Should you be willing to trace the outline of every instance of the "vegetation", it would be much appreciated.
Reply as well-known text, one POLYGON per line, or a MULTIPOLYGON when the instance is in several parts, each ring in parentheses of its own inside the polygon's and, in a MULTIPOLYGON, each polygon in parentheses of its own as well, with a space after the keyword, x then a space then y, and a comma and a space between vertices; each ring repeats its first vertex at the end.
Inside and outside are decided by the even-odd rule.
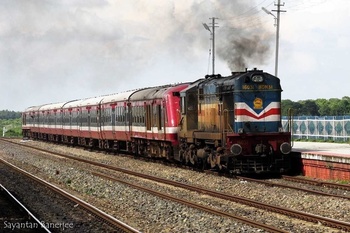
POLYGON ((0 120, 5 120, 14 119, 21 118, 21 112, 17 112, 6 110, 1 110, 0 113, 0 120))
POLYGON ((4 136, 8 137, 21 137, 22 133, 21 124, 21 112, 17 112, 5 110, 1 110, 3 111, 0 111, 0 136, 6 135, 4 136), (4 132, 5 129, 5 134, 4 132))
POLYGON ((16 118, 18 119, 7 119, 9 120, 0 119, 0 135, 3 136, 3 135, 6 137, 20 137, 22 133, 21 124, 21 118, 16 118), (4 132, 5 129, 5 134, 4 132))
POLYGON ((336 98, 326 99, 307 100, 303 100, 296 102, 292 101, 288 99, 281 102, 282 113, 283 117, 288 115, 288 109, 293 108, 293 116, 339 116, 350 115, 350 97, 346 96, 341 99, 336 98))

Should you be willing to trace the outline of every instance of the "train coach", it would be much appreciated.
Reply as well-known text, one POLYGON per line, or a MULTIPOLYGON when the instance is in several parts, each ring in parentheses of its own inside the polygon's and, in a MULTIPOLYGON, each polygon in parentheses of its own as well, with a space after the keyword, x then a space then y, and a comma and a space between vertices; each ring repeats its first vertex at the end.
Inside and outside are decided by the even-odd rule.
POLYGON ((284 172, 290 170, 290 132, 284 132, 281 123, 281 112, 280 107, 282 91, 279 78, 265 72, 255 69, 250 71, 240 72, 233 72, 230 76, 210 75, 191 83, 187 83, 145 88, 111 95, 37 106, 27 108, 23 113, 23 124, 22 128, 23 136, 27 138, 84 146, 90 148, 105 150, 117 153, 126 152, 141 156, 160 158, 192 165, 203 169, 210 168, 237 174, 239 173, 284 172))

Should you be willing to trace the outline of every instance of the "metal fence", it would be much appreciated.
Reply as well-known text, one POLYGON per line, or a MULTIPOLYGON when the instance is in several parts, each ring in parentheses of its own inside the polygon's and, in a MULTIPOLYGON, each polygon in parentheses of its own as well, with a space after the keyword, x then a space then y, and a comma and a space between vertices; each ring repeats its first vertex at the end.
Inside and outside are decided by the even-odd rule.
MULTIPOLYGON (((344 141, 350 141, 350 116, 327 116, 323 117, 311 116, 298 116, 294 117, 293 116, 292 125, 293 139, 323 140, 344 141)), ((282 117, 282 123, 285 131, 287 130, 288 124, 288 117, 282 117)))

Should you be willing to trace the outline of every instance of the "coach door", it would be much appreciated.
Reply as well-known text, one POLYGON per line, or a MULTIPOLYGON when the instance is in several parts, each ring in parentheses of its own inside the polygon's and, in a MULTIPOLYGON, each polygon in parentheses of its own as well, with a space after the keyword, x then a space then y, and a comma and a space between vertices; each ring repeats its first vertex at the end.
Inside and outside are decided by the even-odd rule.
POLYGON ((153 108, 153 132, 155 137, 159 139, 163 139, 164 137, 164 129, 163 124, 164 126, 163 108, 161 104, 162 103, 156 103, 153 108))
POLYGON ((111 128, 113 137, 114 139, 116 128, 116 105, 111 105, 111 120, 110 118, 111 122, 110 120, 111 124, 111 128))
POLYGON ((152 106, 150 104, 146 103, 145 102, 144 108, 145 106, 145 129, 146 137, 148 137, 148 134, 151 133, 152 125, 152 106))

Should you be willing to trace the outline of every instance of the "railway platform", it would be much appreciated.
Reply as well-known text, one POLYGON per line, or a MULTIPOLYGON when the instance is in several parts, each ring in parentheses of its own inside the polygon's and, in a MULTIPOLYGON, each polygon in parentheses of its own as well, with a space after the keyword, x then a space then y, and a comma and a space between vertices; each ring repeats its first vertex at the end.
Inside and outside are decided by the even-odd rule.
POLYGON ((301 168, 303 175, 308 177, 321 179, 328 180, 339 180, 350 181, 350 143, 334 143, 312 142, 294 142, 292 151, 296 153, 300 154, 301 168))

